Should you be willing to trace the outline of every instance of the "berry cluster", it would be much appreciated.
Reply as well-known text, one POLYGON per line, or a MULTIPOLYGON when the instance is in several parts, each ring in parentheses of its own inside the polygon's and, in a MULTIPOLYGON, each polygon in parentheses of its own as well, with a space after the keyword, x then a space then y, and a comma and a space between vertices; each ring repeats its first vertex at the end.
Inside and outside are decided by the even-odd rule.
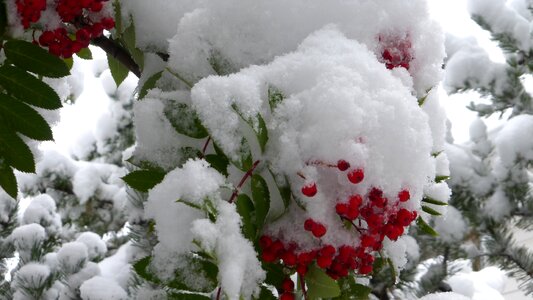
POLYGON ((21 22, 24 28, 25 29, 29 28, 30 24, 36 22, 40 19, 42 11, 46 9, 46 0, 16 0, 16 6, 18 11, 21 17, 21 22))
POLYGON ((411 59, 412 61, 411 46, 411 42, 408 35, 404 38, 379 36, 379 41, 382 46, 381 57, 387 68, 388 69, 392 69, 398 67, 402 67, 409 70, 411 59))
POLYGON ((293 281, 289 278, 285 278, 282 283, 282 285, 281 287, 283 292, 280 295, 280 300, 294 300, 295 298, 294 289, 295 285, 293 281))
MULTIPOLYGON (((411 199, 411 195, 408 189, 403 189, 397 193, 395 197, 387 198, 382 190, 376 187, 371 187, 363 193, 353 193, 345 199, 335 201, 335 211, 339 218, 339 224, 323 224, 311 218, 305 219, 303 226, 305 231, 310 232, 317 240, 316 245, 309 250, 308 246, 303 250, 294 242, 286 243, 281 239, 272 236, 264 235, 260 238, 261 257, 264 262, 273 263, 280 263, 286 267, 295 271, 301 276, 305 276, 310 265, 314 264, 323 269, 329 276, 335 280, 348 275, 352 270, 363 276, 372 272, 376 253, 382 249, 385 237, 393 241, 397 240, 404 232, 406 226, 410 225, 417 217, 416 211, 411 211, 405 208, 405 203, 411 199), (331 245, 324 243, 322 237, 326 235, 328 226, 338 227, 342 226, 348 230, 353 230, 353 234, 359 240, 351 244, 331 245)), ((319 161, 307 162, 310 164, 337 169, 341 172, 346 172, 347 181, 355 185, 361 184, 365 177, 364 170, 360 168, 352 168, 349 162, 340 159, 335 165, 319 161)), ((303 196, 312 197, 317 193, 317 183, 307 181, 301 190, 303 196)), ((292 291, 283 287, 280 298, 290 300, 293 295, 292 291)), ((305 180, 304 174, 297 174, 305 180)))
MULTIPOLYGON (((101 36, 104 30, 111 30, 115 25, 113 18, 103 15, 102 11, 104 3, 109 0, 59 0, 56 4, 55 10, 63 22, 64 26, 56 29, 43 31, 36 42, 43 47, 47 47, 51 54, 65 58, 69 58, 75 53, 77 53, 88 46, 91 39, 101 36)), ((18 11, 22 18, 22 23, 25 29, 29 28, 31 24, 39 21, 42 12, 46 7, 46 0, 17 0, 17 5, 18 11)))

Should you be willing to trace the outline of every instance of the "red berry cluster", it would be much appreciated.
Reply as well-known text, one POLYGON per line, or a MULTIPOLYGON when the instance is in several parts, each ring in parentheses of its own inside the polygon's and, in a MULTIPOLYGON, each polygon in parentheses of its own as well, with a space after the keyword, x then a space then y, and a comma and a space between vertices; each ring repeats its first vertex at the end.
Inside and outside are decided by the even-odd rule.
POLYGON ((409 70, 411 59, 412 61, 411 46, 411 42, 408 35, 404 38, 379 36, 379 41, 382 47, 381 57, 387 68, 388 69, 392 69, 398 67, 402 67, 409 70))
MULTIPOLYGON (((43 47, 48 47, 49 52, 54 55, 68 58, 85 48, 89 45, 91 39, 101 36, 104 30, 111 30, 115 25, 113 18, 100 15, 104 4, 107 0, 58 0, 55 9, 66 27, 61 27, 54 30, 47 30, 42 33, 36 42, 43 47), (68 32, 66 28, 70 29, 68 32)), ((30 24, 39 21, 41 13, 46 7, 46 0, 17 0, 17 7, 19 12, 22 17, 22 23, 25 29, 29 28, 30 24)))
POLYGON ((24 28, 25 29, 29 28, 30 24, 36 22, 40 19, 42 11, 46 9, 46 0, 17 0, 16 3, 17 10, 21 17, 21 22, 24 28))
MULTIPOLYGON (((263 261, 271 263, 280 263, 304 277, 310 264, 314 264, 323 269, 329 276, 335 280, 348 275, 352 271, 365 275, 372 272, 375 258, 375 253, 381 250, 385 236, 394 242, 404 233, 405 227, 410 225, 417 217, 416 211, 411 211, 403 207, 405 202, 409 201, 411 197, 409 189, 400 190, 393 199, 388 199, 382 190, 376 187, 372 187, 364 193, 355 193, 348 196, 346 200, 336 201, 335 210, 339 217, 339 221, 346 229, 353 229, 359 240, 353 245, 346 244, 338 245, 324 245, 322 238, 327 232, 327 225, 310 218, 305 219, 303 226, 305 230, 310 232, 317 240, 317 245, 310 251, 303 251, 293 242, 286 244, 281 240, 265 235, 261 237, 259 243, 262 250, 261 257, 263 261)), ((335 164, 330 164, 319 161, 307 162, 310 164, 335 168, 342 172, 347 171, 346 175, 349 182, 356 184, 362 183, 365 177, 363 168, 352 168, 346 160, 340 160, 335 164)), ((313 197, 317 192, 317 186, 315 181, 302 186, 302 194, 308 197, 313 197)), ((281 299, 291 299, 292 291, 283 290, 281 299)), ((305 180, 305 176, 298 174, 305 180)))

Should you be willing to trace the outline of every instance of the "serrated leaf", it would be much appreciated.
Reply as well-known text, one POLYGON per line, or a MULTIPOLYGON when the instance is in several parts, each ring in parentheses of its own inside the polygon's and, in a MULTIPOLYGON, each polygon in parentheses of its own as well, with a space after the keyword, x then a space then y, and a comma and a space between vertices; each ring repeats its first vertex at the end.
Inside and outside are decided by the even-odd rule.
POLYGON ((160 281, 157 277, 150 273, 149 273, 147 269, 150 264, 152 258, 150 255, 139 260, 133 264, 133 268, 138 276, 150 282, 158 284, 160 283, 160 281))
POLYGON ((46 109, 59 109, 62 105, 60 99, 56 92, 47 84, 23 70, 12 66, 5 65, 0 68, 0 85, 11 95, 29 104, 46 109))
POLYGON ((13 170, 10 166, 3 162, 1 162, 0 165, 0 185, 8 195, 9 195, 15 199, 17 198, 18 189, 16 179, 13 170))
POLYGON ((128 174, 122 178, 129 186, 137 190, 142 192, 146 192, 162 181, 166 173, 162 172, 153 170, 137 170, 128 174))
POLYGON ((328 298, 338 297, 341 293, 339 286, 336 281, 327 275, 323 270, 319 268, 314 265, 311 265, 305 277, 305 281, 308 287, 307 294, 309 299, 328 298))
POLYGON ((436 183, 440 183, 449 179, 450 179, 450 176, 445 176, 441 175, 443 176, 437 176, 435 177, 435 181, 436 183))
POLYGON ((439 216, 442 214, 437 211, 427 206, 424 206, 423 204, 422 209, 423 211, 431 215, 435 216, 439 216))
POLYGON ((167 299, 172 300, 210 300, 211 298, 207 296, 199 294, 189 293, 170 293, 168 294, 167 295, 167 299))
POLYGON ((228 169, 229 162, 227 158, 228 157, 218 155, 216 154, 209 154, 204 157, 204 158, 211 166, 212 167, 225 176, 228 176, 227 167, 228 169))
POLYGON ((6 95, 0 94, 0 114, 2 114, 4 122, 5 122, 12 128, 30 138, 41 141, 53 140, 53 134, 48 124, 40 114, 29 106, 6 95))
POLYGON ((271 111, 274 111, 278 104, 282 102, 284 98, 284 95, 277 89, 273 87, 269 87, 268 91, 268 95, 269 105, 271 109, 271 111))
POLYGON ((154 74, 147 79, 140 90, 138 97, 139 100, 143 99, 147 94, 150 89, 154 88, 158 80, 161 78, 163 71, 161 71, 154 74))
POLYGON ((236 203, 236 207, 237 211, 241 217, 242 223, 242 229, 244 237, 251 241, 254 241, 256 233, 256 228, 252 220, 252 216, 254 211, 254 205, 249 197, 245 194, 240 194, 237 198, 236 203))
POLYGON ((266 181, 258 174, 253 174, 251 180, 252 197, 255 209, 255 215, 256 217, 255 224, 260 233, 261 232, 270 208, 270 195, 266 181))
POLYGON ((108 65, 112 76, 115 82, 117 87, 125 80, 128 75, 129 71, 128 69, 117 60, 114 58, 108 53, 107 55, 108 65))
POLYGON ((30 149, 18 135, 11 131, 1 116, 0 118, 0 157, 4 158, 7 164, 22 172, 33 173, 35 172, 35 164, 33 155, 30 149))
POLYGON ((37 45, 35 45, 29 42, 18 40, 10 40, 4 44, 4 52, 9 61, 15 65, 23 69, 46 77, 57 78, 67 76, 70 74, 69 69, 63 60, 51 54, 37 45))
POLYGON ((417 221, 416 222, 417 225, 420 229, 423 232, 432 236, 437 237, 438 235, 438 233, 421 218, 423 217, 418 217, 417 221))
POLYGON ((177 103, 174 105, 169 105, 165 107, 164 112, 165 115, 173 127, 178 133, 194 138, 199 139, 204 138, 208 136, 208 132, 203 126, 197 116, 196 112, 190 108, 187 104, 181 103, 177 103))
POLYGON ((433 199, 429 197, 425 196, 422 200, 422 202, 424 202, 436 205, 442 206, 446 206, 449 204, 447 203, 433 199))
POLYGON ((80 58, 86 60, 92 60, 93 56, 92 55, 91 49, 90 51, 89 47, 85 47, 87 48, 83 48, 77 53, 75 54, 80 58))

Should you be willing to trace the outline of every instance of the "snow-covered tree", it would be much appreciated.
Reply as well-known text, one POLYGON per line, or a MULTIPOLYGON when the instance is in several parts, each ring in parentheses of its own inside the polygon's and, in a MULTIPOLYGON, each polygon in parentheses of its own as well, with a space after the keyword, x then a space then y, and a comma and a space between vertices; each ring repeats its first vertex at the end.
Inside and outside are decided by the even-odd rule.
POLYGON ((433 289, 444 279, 460 268, 453 261, 460 258, 469 258, 473 270, 477 271, 487 266, 496 264, 520 282, 520 287, 528 294, 533 293, 533 251, 515 242, 514 237, 515 228, 530 229, 533 224, 533 200, 531 192, 531 164, 533 160, 533 105, 531 93, 531 74, 533 70, 531 29, 533 18, 531 1, 493 1, 471 0, 467 3, 473 19, 484 29, 488 31, 505 56, 505 62, 494 62, 486 51, 472 38, 460 38, 449 36, 446 42, 447 53, 445 87, 450 93, 477 91, 484 101, 473 101, 469 108, 485 118, 495 113, 509 119, 499 127, 489 131, 484 121, 478 118, 470 127, 470 142, 461 145, 449 144, 446 149, 450 162, 451 178, 449 182, 453 191, 446 217, 435 221, 435 227, 441 236, 437 240, 427 241, 424 252, 434 255, 443 255, 435 264, 439 272, 433 272, 427 288, 433 289))

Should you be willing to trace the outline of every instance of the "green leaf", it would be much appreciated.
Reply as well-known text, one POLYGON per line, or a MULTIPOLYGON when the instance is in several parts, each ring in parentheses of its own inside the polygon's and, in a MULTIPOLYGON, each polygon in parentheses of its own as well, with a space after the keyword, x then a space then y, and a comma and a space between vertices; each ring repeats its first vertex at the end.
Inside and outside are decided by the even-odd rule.
POLYGON ((69 70, 69 72, 72 68, 74 64, 74 61, 72 57, 68 57, 70 58, 63 58, 64 63, 66 64, 69 70))
POLYGON ((177 200, 176 201, 176 202, 184 204, 190 207, 195 209, 202 210, 202 207, 199 205, 185 200, 179 199, 177 200))
POLYGON ((109 68, 112 76, 115 82, 117 87, 123 82, 128 75, 129 71, 128 69, 117 60, 114 58, 108 53, 107 56, 109 68))
POLYGON ((134 61, 140 66, 141 70, 143 69, 144 63, 144 56, 143 52, 136 48, 136 44, 135 29, 134 24, 132 21, 129 26, 123 31, 121 40, 126 47, 128 51, 131 55, 134 61))
POLYGON ((139 260, 135 263, 133 264, 133 268, 135 271, 137 275, 146 280, 153 283, 158 284, 160 283, 160 280, 154 275, 150 273, 149 273, 147 269, 150 264, 152 258, 150 255, 139 260))
POLYGON ((196 112, 190 108, 187 104, 183 103, 177 103, 174 105, 167 105, 164 110, 165 115, 173 127, 178 133, 194 138, 199 139, 204 138, 208 136, 208 132, 203 126, 197 116, 196 112))
POLYGON ((339 286, 336 281, 327 275, 323 270, 319 268, 314 265, 311 265, 305 277, 305 281, 308 287, 307 294, 309 299, 328 298, 338 297, 341 293, 339 286))
POLYGON ((281 287, 283 280, 286 276, 284 272, 283 268, 280 264, 268 263, 263 263, 262 265, 262 269, 266 271, 266 276, 265 283, 272 285, 276 287, 281 287))
POLYGON ((450 179, 450 176, 446 176, 440 175, 442 176, 436 176, 435 181, 437 183, 439 183, 447 180, 450 179))
POLYGON ((261 286, 261 290, 258 298, 256 299, 263 300, 276 300, 279 299, 275 297, 269 289, 264 286, 261 286))
POLYGON ((422 97, 419 99, 418 100, 418 105, 421 106, 424 104, 428 96, 428 94, 426 94, 426 95, 422 97))
POLYGON ((251 241, 254 241, 256 233, 256 229, 253 223, 252 218, 252 214, 254 210, 254 206, 250 198, 245 194, 240 194, 237 198, 236 203, 236 207, 237 211, 241 217, 242 221, 242 229, 244 237, 251 241))
POLYGON ((138 170, 130 173, 123 177, 122 178, 129 186, 137 190, 142 192, 146 192, 162 181, 166 173, 162 172, 153 170, 138 170))
POLYGON ((269 211, 270 207, 270 195, 266 181, 259 175, 253 173, 251 180, 252 197, 255 209, 255 214, 256 218, 255 223, 259 232, 261 232, 267 215, 269 211))
POLYGON ((332 299, 337 300, 368 300, 372 289, 369 287, 355 282, 355 278, 352 276, 346 276, 339 279, 338 283, 341 289, 341 295, 332 299))
POLYGON ((278 178, 269 168, 269 171, 271 175, 275 182, 279 192, 284 203, 285 209, 289 206, 291 198, 292 193, 289 184, 288 186, 288 181, 286 177, 285 178, 285 182, 283 183, 278 182, 277 178, 278 178))
POLYGON ((416 223, 422 232, 423 232, 434 237, 438 237, 438 233, 421 218, 423 217, 418 217, 416 223))
POLYGON ((211 291, 216 288, 217 284, 218 266, 211 261, 199 256, 187 256, 186 259, 186 269, 178 269, 175 278, 170 281, 164 283, 165 286, 175 289, 206 293, 211 291), (185 283, 191 278, 195 278, 200 282, 204 283, 197 286, 189 286, 185 283))
POLYGON ((139 100, 143 99, 147 94, 150 89, 154 88, 158 80, 161 78, 163 71, 161 71, 154 74, 147 79, 144 84, 140 90, 138 97, 139 100))
POLYGON ((211 166, 212 167, 225 176, 228 176, 227 167, 228 169, 229 163, 227 157, 218 155, 216 154, 209 154, 204 157, 204 158, 211 166))
POLYGON ((431 215, 438 216, 439 216, 442 214, 437 211, 427 206, 424 206, 423 204, 422 209, 423 211, 431 215))
POLYGON ((92 60, 92 53, 88 46, 87 48, 83 48, 77 53, 76 54, 79 58, 87 60, 92 60))
POLYGON ((268 95, 269 105, 271 109, 271 111, 274 111, 278 104, 282 102, 284 98, 284 96, 281 91, 271 86, 268 90, 268 95))
POLYGON ((69 69, 63 60, 49 53, 40 47, 29 42, 18 40, 11 40, 4 44, 4 52, 9 61, 19 67, 26 70, 46 77, 57 78, 67 76, 70 74, 69 69))
POLYGON ((115 30, 118 34, 122 33, 122 14, 121 5, 119 0, 114 0, 113 3, 114 16, 115 24, 115 30))
POLYGON ((422 202, 424 202, 436 205, 442 206, 446 206, 449 204, 447 203, 433 199, 429 197, 425 196, 422 200, 422 202))
POLYGON ((181 292, 183 293, 171 293, 167 294, 167 299, 172 300, 209 300, 212 299, 208 296, 203 295, 201 294, 187 293, 181 292))
POLYGON ((4 162, 0 162, 0 185, 4 190, 7 194, 16 199, 18 191, 16 179, 12 168, 4 162))
POLYGON ((258 114, 258 130, 256 131, 256 135, 262 152, 264 152, 268 141, 268 132, 265 121, 264 120, 260 114, 258 114))
POLYGON ((47 109, 59 109, 62 105, 60 99, 56 92, 48 85, 34 76, 21 69, 11 66, 5 65, 0 68, 0 84, 8 93, 22 101, 35 106, 47 109))
POLYGON ((5 161, 10 165, 16 169, 23 172, 31 173, 35 173, 35 164, 33 155, 30 149, 18 135, 16 134, 7 126, 3 117, 0 117, 0 157, 4 157, 5 161))
POLYGON ((4 121, 12 128, 30 138, 41 141, 49 140, 53 140, 53 134, 48 124, 40 114, 29 106, 6 95, 0 94, 0 114, 2 114, 4 121))

